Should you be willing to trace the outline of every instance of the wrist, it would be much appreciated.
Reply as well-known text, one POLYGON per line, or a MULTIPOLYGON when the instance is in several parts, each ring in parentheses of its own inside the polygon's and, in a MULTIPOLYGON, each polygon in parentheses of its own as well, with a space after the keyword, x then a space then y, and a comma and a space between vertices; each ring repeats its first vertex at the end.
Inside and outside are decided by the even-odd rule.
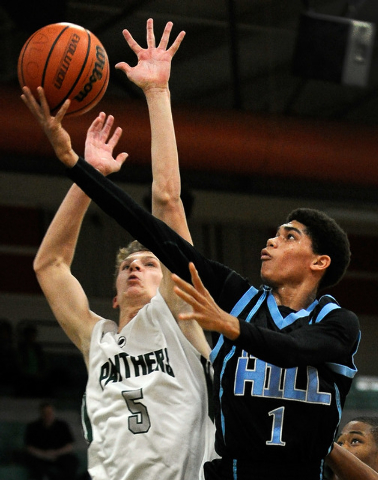
POLYGON ((68 151, 57 155, 60 160, 66 167, 71 168, 76 164, 79 158, 79 157, 72 149, 68 151))
POLYGON ((152 100, 156 98, 166 97, 170 98, 170 91, 168 85, 164 86, 149 86, 144 89, 143 90, 146 97, 147 101, 152 100))
POLYGON ((227 338, 233 341, 237 339, 240 335, 240 325, 239 320, 235 317, 229 314, 228 313, 226 318, 225 316, 225 321, 223 322, 222 331, 221 333, 227 338))

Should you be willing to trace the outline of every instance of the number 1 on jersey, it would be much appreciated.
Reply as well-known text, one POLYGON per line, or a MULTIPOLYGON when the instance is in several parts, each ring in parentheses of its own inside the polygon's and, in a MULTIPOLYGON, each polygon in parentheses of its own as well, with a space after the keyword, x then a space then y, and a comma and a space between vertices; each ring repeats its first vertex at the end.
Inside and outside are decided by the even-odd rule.
POLYGON ((286 442, 282 442, 282 433, 283 427, 284 413, 285 407, 280 407, 276 409, 269 412, 269 416, 273 416, 272 435, 270 440, 265 442, 268 445, 285 446, 286 442))

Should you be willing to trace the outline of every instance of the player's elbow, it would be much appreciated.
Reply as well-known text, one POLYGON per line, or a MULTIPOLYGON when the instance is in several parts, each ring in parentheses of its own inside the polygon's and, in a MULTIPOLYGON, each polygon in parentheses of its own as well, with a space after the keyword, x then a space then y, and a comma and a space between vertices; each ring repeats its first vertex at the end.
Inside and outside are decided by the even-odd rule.
POLYGON ((33 262, 33 269, 35 273, 37 276, 42 274, 47 268, 51 263, 50 261, 47 261, 46 257, 38 252, 33 262))
POLYGON ((160 207, 165 208, 173 207, 181 202, 180 192, 180 188, 171 185, 171 184, 167 183, 164 185, 160 186, 153 182, 152 189, 152 202, 160 207))
POLYGON ((62 260, 56 257, 52 258, 39 253, 38 252, 33 262, 33 269, 38 279, 44 277, 50 273, 52 268, 60 268, 62 264, 62 260))
POLYGON ((34 259, 33 263, 33 267, 34 273, 38 276, 43 270, 45 266, 45 263, 41 257, 37 254, 37 255, 34 259))

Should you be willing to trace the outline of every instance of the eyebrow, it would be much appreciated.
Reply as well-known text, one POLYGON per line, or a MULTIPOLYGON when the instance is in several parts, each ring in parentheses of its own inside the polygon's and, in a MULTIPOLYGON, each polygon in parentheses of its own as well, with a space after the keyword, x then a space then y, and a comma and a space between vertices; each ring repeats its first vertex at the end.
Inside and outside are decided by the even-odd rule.
POLYGON ((363 433, 365 432, 359 431, 350 431, 347 433, 352 434, 358 434, 362 436, 366 435, 363 433))
POLYGON ((152 255, 139 255, 135 256, 130 256, 125 259, 125 261, 130 260, 132 261, 133 260, 137 258, 146 259, 153 259, 158 261, 158 258, 156 256, 152 255))
POLYGON ((351 435, 358 435, 365 436, 365 433, 361 431, 351 430, 353 431, 347 431, 349 432, 342 433, 338 436, 337 441, 342 437, 344 436, 351 435))
POLYGON ((278 227, 277 232, 282 228, 286 231, 294 231, 298 233, 299 235, 303 235, 303 231, 293 226, 285 225, 285 224, 278 227))

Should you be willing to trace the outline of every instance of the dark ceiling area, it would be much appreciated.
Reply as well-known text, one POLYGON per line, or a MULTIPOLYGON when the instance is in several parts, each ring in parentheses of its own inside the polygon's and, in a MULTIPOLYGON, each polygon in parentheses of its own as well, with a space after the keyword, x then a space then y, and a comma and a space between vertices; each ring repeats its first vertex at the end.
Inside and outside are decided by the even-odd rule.
MULTIPOLYGON (((315 1, 285 0, 196 0, 167 1, 141 0, 83 0, 56 2, 37 0, 27 3, 7 0, 2 2, 0 30, 3 36, 4 59, 1 63, 0 83, 17 83, 16 68, 18 53, 29 35, 45 24, 66 21, 82 25, 97 35, 107 50, 111 65, 123 60, 133 63, 135 59, 121 33, 123 28, 128 28, 139 42, 145 45, 145 24, 148 17, 154 18, 157 38, 168 20, 174 21, 173 36, 183 29, 187 35, 174 61, 171 82, 172 97, 175 104, 194 104, 198 106, 215 107, 297 116, 345 120, 361 123, 376 124, 378 120, 378 34, 372 43, 371 59, 367 60, 367 78, 364 86, 349 85, 336 78, 327 79, 327 70, 340 61, 336 44, 343 51, 347 41, 334 23, 328 23, 327 19, 350 19, 373 23, 378 22, 378 2, 374 0, 319 0, 315 1), (301 16, 308 13, 324 15, 324 21, 314 25, 312 32, 308 24, 303 27, 315 44, 320 45, 324 59, 317 65, 315 59, 312 71, 302 65, 310 54, 311 45, 302 38, 298 58, 294 56, 298 50, 297 39, 301 16), (329 26, 327 34, 321 32, 329 26)), ((108 93, 124 97, 136 97, 140 95, 124 77, 122 73, 112 69, 108 93)))
MULTIPOLYGON (((3 47, 0 62, 0 91, 13 87, 17 90, 17 59, 22 46, 29 36, 42 26, 61 21, 79 24, 96 34, 107 50, 111 67, 110 83, 105 96, 132 102, 142 99, 141 92, 128 81, 122 72, 116 70, 112 67, 121 60, 135 65, 135 57, 122 36, 123 28, 129 29, 137 41, 144 47, 146 19, 153 17, 155 24, 155 34, 158 39, 167 21, 174 21, 172 38, 182 30, 186 30, 186 36, 173 62, 170 86, 174 108, 218 109, 231 125, 234 115, 242 113, 302 121, 331 122, 356 126, 356 133, 368 128, 371 139, 375 137, 375 128, 378 123, 378 32, 375 36, 375 25, 378 21, 378 0, 172 0, 168 1, 156 0, 82 0, 59 2, 48 0, 36 0, 27 4, 18 0, 2 1, 0 11, 0 33, 3 47), (347 61, 352 67, 352 73, 358 72, 358 78, 349 78, 345 73, 347 61)), ((9 162, 3 161, 0 168, 9 169, 9 162)))

